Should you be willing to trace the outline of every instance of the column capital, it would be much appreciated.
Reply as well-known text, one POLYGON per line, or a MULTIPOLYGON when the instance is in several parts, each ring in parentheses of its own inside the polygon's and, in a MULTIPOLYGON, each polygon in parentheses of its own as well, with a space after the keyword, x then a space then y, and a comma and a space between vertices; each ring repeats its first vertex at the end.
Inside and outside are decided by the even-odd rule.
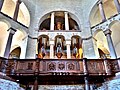
POLYGON ((11 27, 12 28, 7 29, 10 30, 10 34, 13 34, 14 35, 17 30, 11 27))
POLYGON ((51 14, 55 14, 55 12, 51 12, 51 14))
POLYGON ((51 45, 54 45, 54 41, 49 41, 50 46, 51 45))
POLYGON ((109 34, 111 35, 112 31, 109 29, 108 29, 104 31, 105 36, 109 34))
POLYGON ((66 11, 63 13, 68 14, 68 12, 66 11))
POLYGON ((71 40, 66 40, 66 45, 71 45, 71 40))
POLYGON ((102 1, 103 0, 99 0, 97 4, 100 5, 98 4, 103 4, 102 1))
POLYGON ((21 0, 17 0, 17 3, 21 4, 23 2, 21 0))

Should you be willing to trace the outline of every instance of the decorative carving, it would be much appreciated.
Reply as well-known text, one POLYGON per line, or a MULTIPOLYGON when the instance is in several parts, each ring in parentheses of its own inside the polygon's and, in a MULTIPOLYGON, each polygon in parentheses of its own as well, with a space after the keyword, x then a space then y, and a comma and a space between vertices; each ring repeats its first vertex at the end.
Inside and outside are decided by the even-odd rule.
POLYGON ((119 64, 118 66, 118 61, 117 61, 113 60, 115 61, 110 61, 110 64, 111 70, 115 72, 120 71, 119 64))
POLYGON ((89 73, 97 73, 95 74, 100 73, 104 73, 105 72, 104 67, 104 65, 102 61, 97 61, 97 63, 94 59, 94 61, 89 61, 87 62, 88 70, 89 73))
POLYGON ((75 65, 73 63, 69 63, 71 64, 68 64, 68 70, 75 70, 75 65))
POLYGON ((56 70, 56 64, 52 62, 48 63, 48 70, 56 70))
POLYGON ((59 65, 58 63, 58 67, 60 70, 64 70, 65 68, 65 64, 64 63, 60 63, 59 65))
POLYGON ((28 70, 32 70, 33 64, 34 63, 28 63, 28 70))

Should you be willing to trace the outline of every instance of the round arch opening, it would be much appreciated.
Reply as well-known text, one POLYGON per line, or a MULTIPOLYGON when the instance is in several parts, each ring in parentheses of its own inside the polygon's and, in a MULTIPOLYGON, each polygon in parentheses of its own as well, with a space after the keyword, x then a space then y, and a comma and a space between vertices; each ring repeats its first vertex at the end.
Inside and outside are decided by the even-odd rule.
MULTIPOLYGON (((65 18, 64 11, 55 11, 54 14, 55 12, 54 17, 54 30, 65 30, 65 18)), ((45 15, 41 18, 39 29, 40 30, 50 30, 51 17, 51 13, 49 13, 45 15)), ((79 21, 74 18, 76 16, 72 15, 74 14, 68 13, 69 28, 69 30, 80 30, 80 28, 77 21, 79 21)))

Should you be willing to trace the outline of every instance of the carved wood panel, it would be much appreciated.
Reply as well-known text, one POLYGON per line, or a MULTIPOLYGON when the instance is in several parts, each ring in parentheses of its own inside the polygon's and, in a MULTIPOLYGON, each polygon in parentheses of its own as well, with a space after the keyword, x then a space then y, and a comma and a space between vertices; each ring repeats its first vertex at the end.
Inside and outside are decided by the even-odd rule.
POLYGON ((99 60, 95 61, 97 60, 91 60, 89 61, 90 60, 87 61, 88 73, 95 74, 101 74, 105 73, 105 69, 103 61, 97 61, 99 60))

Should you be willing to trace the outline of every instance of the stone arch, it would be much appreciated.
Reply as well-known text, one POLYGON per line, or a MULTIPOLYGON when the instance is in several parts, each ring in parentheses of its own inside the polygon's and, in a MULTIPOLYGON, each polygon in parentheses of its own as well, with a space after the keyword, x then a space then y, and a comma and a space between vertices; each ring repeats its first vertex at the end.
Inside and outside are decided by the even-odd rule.
POLYGON ((15 8, 15 1, 11 0, 4 0, 4 1, 1 11, 2 12, 5 14, 6 14, 11 17, 13 17, 15 8))
POLYGON ((38 58, 43 58, 48 59, 49 58, 50 50, 49 40, 49 36, 44 34, 43 34, 38 37, 38 38, 36 51, 38 52, 36 53, 38 58))
POLYGON ((120 57, 120 50, 119 52, 120 46, 120 22, 116 20, 112 22, 111 22, 109 26, 110 30, 112 31, 111 35, 112 39, 115 49, 117 56, 118 57, 120 57))
POLYGON ((53 36, 53 37, 55 41, 55 38, 60 36, 64 37, 65 41, 67 38, 67 36, 62 34, 61 35, 55 34, 55 36, 53 36))
POLYGON ((74 44, 78 44, 77 47, 81 46, 79 45, 82 44, 82 38, 78 35, 73 35, 71 38, 71 46, 73 47, 74 44), (73 41, 73 39, 74 39, 74 40, 73 41))
POLYGON ((10 25, 9 21, 5 20, 7 19, 0 18, 0 22, 3 22, 7 24, 8 26, 9 29, 11 27, 11 23, 10 25))
POLYGON ((103 31, 102 29, 98 29, 93 33, 93 37, 95 37, 98 32, 103 31))
POLYGON ((2 56, 3 57, 6 45, 9 33, 9 31, 6 31, 9 29, 10 25, 10 24, 7 20, 3 19, 1 19, 0 22, 0 35, 1 33, 0 38, 0 56, 2 56))
POLYGON ((13 47, 15 48, 10 52, 9 58, 20 58, 21 50, 22 49, 18 46, 13 47))
POLYGON ((61 45, 65 45, 65 41, 64 43, 65 39, 65 36, 63 35, 56 35, 55 38, 55 45, 56 47, 58 42, 59 43, 60 41, 61 45), (57 40, 57 38, 59 39, 61 40, 57 40))
POLYGON ((24 2, 23 1, 20 5, 20 11, 22 14, 19 13, 18 15, 18 21, 22 23, 26 25, 25 26, 29 27, 30 23, 30 15, 29 11, 24 2), (21 14, 24 18, 24 19, 19 18, 20 16, 21 18, 21 14), (27 22, 25 22, 25 21, 26 21, 27 22), (24 23, 23 23, 23 22, 24 22, 24 23))
POLYGON ((41 36, 40 34, 38 38, 39 40, 42 36, 50 38, 49 37, 49 36, 45 34, 41 34, 41 36))
MULTIPOLYGON (((20 5, 18 16, 17 21, 25 25, 25 26, 29 26, 30 22, 30 15, 28 9, 24 3, 23 1, 20 5)), ((6 14, 11 17, 13 17, 15 9, 16 1, 17 0, 4 0, 3 6, 1 12, 2 12, 6 14)))
MULTIPOLYGON (((63 10, 59 10, 57 11, 58 10, 52 11, 51 11, 47 13, 46 13, 40 18, 39 23, 39 28, 43 21, 45 21, 47 19, 49 19, 49 24, 50 22, 50 16, 51 12, 66 12, 63 10)), ((68 11, 69 15, 70 16, 72 20, 76 22, 77 23, 75 24, 79 26, 77 27, 79 31, 80 29, 80 22, 77 16, 72 13, 73 12, 68 11)))
POLYGON ((98 17, 99 13, 97 15, 96 12, 99 11, 97 3, 99 0, 97 0, 93 5, 91 8, 90 12, 89 13, 89 18, 91 26, 95 26, 94 25, 99 23, 101 21, 101 17, 99 15, 98 19, 97 21, 96 19, 94 24, 93 19, 94 21, 96 14, 98 17))
MULTIPOLYGON (((95 25, 100 23, 101 21, 102 23, 102 19, 100 14, 99 9, 97 5, 97 2, 100 0, 97 0, 94 4, 90 11, 89 15, 89 19, 91 24, 91 26, 95 26, 95 25)), ((117 13, 115 5, 113 0, 112 1, 108 0, 104 0, 102 1, 103 3, 104 9, 106 17, 107 18, 109 18, 117 13)))
POLYGON ((83 58, 83 54, 82 45, 82 38, 78 35, 73 35, 71 38, 71 47, 72 55, 71 53, 72 57, 72 58, 76 58, 80 59, 83 58))
POLYGON ((23 29, 19 28, 18 28, 13 37, 12 42, 12 43, 10 51, 14 50, 14 48, 20 47, 21 49, 21 51, 20 58, 24 59, 25 57, 24 56, 26 52, 27 44, 28 35, 27 34, 23 29))
POLYGON ((104 54, 105 55, 109 55, 110 54, 109 51, 107 40, 105 34, 104 34, 102 29, 98 29, 93 35, 94 40, 94 44, 97 45, 95 47, 97 48, 95 52, 99 51, 97 52, 99 52, 99 56, 101 56, 100 49, 104 54))
POLYGON ((56 35, 55 38, 54 50, 55 52, 54 51, 55 58, 66 58, 66 44, 65 37, 62 35, 56 35))
POLYGON ((112 21, 109 25, 109 29, 110 28, 116 23, 119 22, 120 24, 120 21, 116 20, 112 21))

